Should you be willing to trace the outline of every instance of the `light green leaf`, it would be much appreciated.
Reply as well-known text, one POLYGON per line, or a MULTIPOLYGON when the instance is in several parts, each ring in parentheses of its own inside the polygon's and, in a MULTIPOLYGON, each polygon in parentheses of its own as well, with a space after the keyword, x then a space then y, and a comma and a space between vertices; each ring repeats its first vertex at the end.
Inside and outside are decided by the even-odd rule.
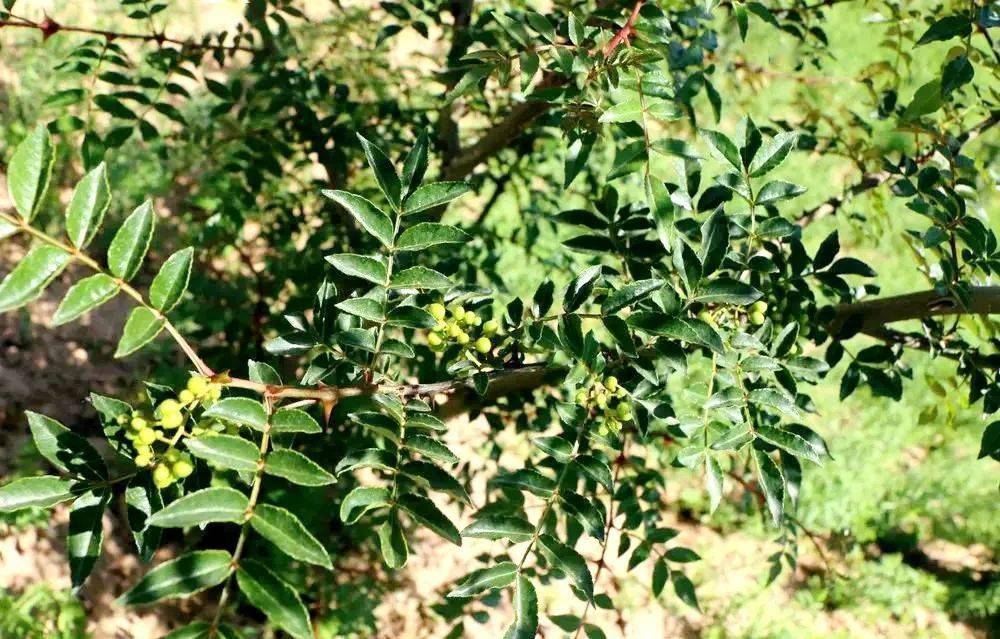
POLYGON ((538 631, 538 604, 536 591, 530 580, 521 574, 517 576, 514 598, 515 621, 508 629, 504 635, 503 639, 534 639, 538 631))
POLYGON ((267 424, 267 416, 264 406, 258 401, 247 398, 226 398, 210 406, 204 413, 204 417, 213 417, 239 425, 244 425, 260 431, 264 430, 267 424))
POLYGON ((54 158, 54 151, 49 133, 45 125, 39 124, 16 148, 7 168, 8 193, 18 212, 25 221, 30 222, 34 217, 44 199, 50 180, 54 158))
POLYGON ((452 182, 437 182, 424 185, 416 189, 407 199, 404 205, 404 215, 412 215, 435 207, 444 205, 470 191, 470 186, 466 182, 454 181, 452 182))
POLYGON ((66 212, 66 221, 67 233, 74 246, 82 249, 91 241, 98 230, 110 205, 111 195, 105 163, 103 161, 87 173, 76 185, 66 212))
POLYGON ((819 465, 822 461, 814 446, 804 438, 790 431, 770 426, 757 425, 756 432, 758 438, 772 445, 782 449, 796 456, 805 458, 819 465))
POLYGON ((3 219, 0 219, 0 240, 5 239, 13 235, 19 231, 20 227, 7 221, 3 219))
POLYGON ((36 245, 0 283, 0 313, 15 309, 39 297, 47 286, 65 267, 71 259, 70 255, 61 249, 48 245, 36 245))
POLYGON ((274 475, 279 476, 293 483, 308 486, 317 486, 335 483, 336 478, 312 460, 299 452, 288 449, 277 449, 268 454, 265 465, 265 472, 274 475))
POLYGON ((187 450, 197 457, 219 468, 230 469, 242 472, 253 472, 257 470, 260 453, 258 448, 254 443, 237 436, 217 434, 198 437, 189 437, 184 439, 187 450))
POLYGON ((155 215, 151 200, 146 200, 127 217, 115 235, 108 249, 108 263, 111 273, 122 280, 127 281, 133 277, 140 267, 149 247, 155 226, 155 215))
POLYGON ((338 254, 329 256, 325 258, 334 268, 347 275, 360 278, 376 284, 384 285, 388 278, 386 266, 380 261, 375 258, 353 254, 338 254))
POLYGON ((602 304, 601 309, 602 314, 607 315, 613 314, 624 308, 641 300, 662 287, 665 281, 657 279, 647 279, 633 282, 627 284, 609 294, 602 304))
POLYGON ((594 596, 594 586, 592 576, 587 566, 587 562, 575 549, 547 534, 541 534, 538 539, 542 547, 553 560, 554 565, 567 575, 572 581, 574 586, 585 595, 587 599, 592 601, 594 596))
POLYGON ((393 242, 394 226, 392 220, 381 210, 368 200, 360 196, 342 190, 322 190, 323 195, 336 202, 346 209, 358 223, 363 228, 387 247, 391 247, 393 242))
POLYGON ((422 266, 413 266, 394 275, 391 281, 390 288, 401 289, 445 289, 453 286, 453 282, 446 276, 435 270, 422 266))
POLYGON ((160 333, 164 326, 165 320, 147 307, 138 307, 133 309, 123 329, 123 333, 115 353, 115 358, 122 358, 140 349, 151 341, 160 333))
POLYGON ((150 516, 148 520, 149 525, 163 527, 186 527, 215 522, 243 523, 249 503, 248 498, 241 492, 232 488, 222 487, 212 487, 190 493, 176 500, 150 516))
POLYGON ((756 204, 761 205, 793 198, 805 193, 806 189, 798 185, 782 181, 772 181, 764 185, 757 194, 755 200, 756 204))
POLYGON ((413 493, 407 493, 397 497, 397 503, 399 507, 405 510, 413 517, 443 538, 458 546, 463 545, 459 532, 452 522, 444 515, 430 499, 413 493))
POLYGON ((150 473, 142 473, 134 479, 125 491, 125 499, 127 507, 127 521, 137 547, 140 559, 144 562, 148 562, 158 548, 162 534, 162 528, 148 525, 148 518, 154 513, 163 508, 162 497, 159 490, 153 483, 150 473))
POLYGON ((271 366, 265 363, 249 360, 248 365, 248 374, 251 381, 264 384, 279 385, 282 383, 281 378, 277 371, 271 366))
POLYGON ((477 570, 468 575, 450 592, 446 596, 450 598, 461 597, 472 597, 484 591, 503 588, 512 583, 517 573, 517 567, 513 562, 505 561, 491 567, 477 570))
POLYGON ((68 500, 74 497, 74 482, 54 476, 39 476, 19 479, 0 487, 0 512, 11 512, 30 507, 38 507, 45 508, 68 500))
POLYGON ((180 300, 188 286, 192 267, 193 255, 193 248, 188 247, 171 255, 164 263, 152 283, 149 292, 149 298, 153 307, 165 313, 171 310, 180 300))
POLYGON ((392 569, 398 569, 404 567, 408 559, 409 551, 407 541, 397 511, 394 507, 390 512, 388 520, 377 529, 381 553, 387 566, 392 569))
POLYGON ((707 304, 723 304, 746 305, 751 304, 762 297, 761 292, 748 284, 729 278, 719 278, 708 282, 699 288, 697 293, 691 300, 707 304))
POLYGON ((292 558, 332 569, 332 564, 329 555, 321 543, 311 534, 294 514, 283 508, 266 504, 258 504, 250 521, 252 527, 262 536, 292 558))
POLYGON ((436 223, 424 222, 415 225, 403 231, 396 242, 396 249, 400 251, 419 251, 435 245, 464 243, 470 240, 470 236, 460 229, 452 226, 436 223))
POLYGON ((336 304, 336 308, 351 315, 373 322, 381 322, 384 318, 384 308, 381 302, 371 297, 360 297, 358 298, 350 298, 336 304))
POLYGON ((371 142, 361 135, 357 134, 369 165, 373 172, 380 189, 386 197, 393 209, 400 210, 402 188, 400 179, 393 164, 381 148, 371 142))
POLYGON ((776 135, 764 146, 758 151, 749 168, 750 177, 759 177, 766 174, 781 164, 797 142, 798 134, 794 132, 783 132, 776 135))
POLYGON ((314 418, 303 410, 290 408, 283 408, 275 412, 271 420, 271 429, 272 433, 300 433, 313 434, 322 432, 322 428, 314 418))
POLYGON ((101 552, 103 541, 103 514, 110 500, 110 493, 103 491, 89 491, 82 495, 73 503, 69 516, 69 527, 67 537, 67 549, 71 574, 71 583, 75 589, 80 587, 89 575, 101 552))
POLYGON ((405 446, 431 460, 449 464, 453 464, 459 461, 457 456, 442 443, 425 435, 419 434, 415 434, 407 437, 405 441, 405 446))
POLYGON ((709 130, 701 130, 701 134, 711 145, 713 149, 720 157, 728 162, 734 168, 741 173, 743 169, 742 162, 738 148, 729 138, 720 132, 709 130))
POLYGON ((749 401, 769 408, 775 409, 795 419, 801 419, 803 416, 803 412, 795 403, 794 399, 784 391, 772 388, 761 388, 750 391, 748 397, 749 401))
POLYGON ((636 121, 640 119, 642 115, 642 108, 639 100, 635 98, 614 105, 605 111, 599 118, 599 122, 604 123, 614 123, 636 121))
POLYGON ((645 190, 647 203, 654 218, 656 225, 657 236, 663 246, 669 253, 672 249, 675 234, 674 225, 676 210, 666 186, 660 181, 648 175, 645 181, 645 190))
POLYGON ((367 448, 358 450, 350 451, 339 461, 334 472, 338 475, 360 468, 375 468, 383 470, 392 470, 395 466, 395 457, 387 451, 375 448, 367 448))
POLYGON ((107 478, 107 467, 97 451, 85 438, 71 431, 55 420, 37 413, 25 411, 34 443, 40 454, 54 466, 64 472, 80 475, 89 479, 101 480, 107 478))
POLYGON ((266 614, 271 622, 297 639, 314 639, 307 610, 295 590, 262 564, 251 559, 242 561, 236 574, 238 586, 249 602, 266 614))
POLYGON ((387 324, 394 326, 399 326, 407 328, 429 328, 433 327, 437 324, 437 320, 427 311, 419 307, 407 305, 394 307, 389 313, 387 324))
POLYGON ((379 487, 356 487, 341 501, 340 514, 341 520, 347 525, 353 524, 368 511, 389 505, 390 495, 388 489, 379 487))
POLYGON ((148 573, 131 589, 118 600, 123 605, 146 605, 168 598, 185 598, 221 583, 230 575, 232 558, 226 550, 203 550, 193 552, 159 565, 148 573))
POLYGON ((118 285, 114 279, 104 273, 100 273, 86 278, 77 283, 69 289, 56 311, 52 319, 53 326, 57 326, 65 324, 98 307, 113 298, 119 291, 118 285))
POLYGON ((507 539, 514 543, 518 543, 530 540, 534 534, 534 528, 527 520, 515 515, 490 514, 476 519, 461 532, 462 537, 480 538, 492 540, 507 539))
POLYGON ((767 453, 756 448, 752 448, 753 456, 757 466, 759 482, 764 494, 765 500, 775 525, 780 525, 783 515, 784 481, 779 468, 774 461, 767 453))

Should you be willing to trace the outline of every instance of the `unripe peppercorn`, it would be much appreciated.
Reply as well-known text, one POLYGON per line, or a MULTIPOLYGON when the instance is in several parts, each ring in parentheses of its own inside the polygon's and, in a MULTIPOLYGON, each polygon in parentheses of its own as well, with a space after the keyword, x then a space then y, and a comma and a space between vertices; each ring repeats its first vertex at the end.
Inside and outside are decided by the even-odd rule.
POLYGON ((175 413, 180 413, 181 409, 181 406, 179 402, 173 399, 167 399, 160 403, 157 409, 160 415, 165 415, 175 413))
POLYGON ((454 319, 464 318, 465 310, 463 306, 459 304, 454 304, 450 307, 450 311, 454 319))
POLYGON ((604 379, 603 384, 607 390, 613 393, 617 391, 619 387, 617 378, 613 376, 609 376, 604 379))
POLYGON ((750 313, 749 318, 750 322, 755 325, 762 325, 765 321, 765 317, 763 313, 758 311, 750 313))
POLYGON ((475 348, 479 353, 484 354, 489 352, 492 348, 492 343, 487 337, 481 337, 476 340, 475 344, 475 348))
POLYGON ((186 389, 195 396, 199 397, 203 395, 208 391, 210 383, 206 377, 199 375, 194 375, 187 381, 186 389))
POLYGON ((440 346, 443 344, 443 340, 441 336, 436 333, 428 333, 427 339, 428 343, 431 348, 435 348, 440 346))
POLYGON ((586 405, 588 402, 588 397, 589 395, 587 391, 581 388, 576 394, 575 399, 577 404, 582 405, 586 405))
POLYGON ((458 338, 459 335, 463 334, 461 327, 454 321, 448 323, 448 333, 451 338, 458 338))
POLYGON ((185 460, 181 460, 172 465, 172 471, 173 475, 179 478, 186 478, 192 473, 194 469, 192 464, 185 460))
POLYGON ((177 428, 183 424, 184 420, 184 416, 179 413, 169 413, 164 415, 161 421, 162 426, 166 429, 172 430, 177 428))
POLYGON ((622 421, 629 421, 632 417, 632 413, 630 405, 626 403, 621 403, 617 408, 616 412, 617 414, 617 418, 622 421))
POLYGON ((428 310, 430 313, 436 320, 440 321, 445 319, 447 311, 444 305, 439 303, 434 303, 429 305, 428 310))
POLYGON ((144 418, 136 416, 131 419, 130 424, 131 428, 136 430, 140 430, 148 426, 148 422, 144 418))
POLYGON ((149 427, 145 427, 139 431, 136 437, 136 440, 139 444, 148 446, 152 444, 157 440, 157 432, 153 429, 149 427))
POLYGON ((137 467, 144 468, 149 466, 152 462, 152 456, 148 454, 140 454, 135 457, 134 463, 137 467))
POLYGON ((461 332, 456 338, 457 343, 461 345, 466 345, 470 342, 471 338, 467 333, 461 332))
POLYGON ((196 398, 195 394, 186 389, 181 391, 178 395, 178 399, 181 403, 186 405, 192 403, 196 398))
POLYGON ((159 488, 164 488, 173 483, 174 478, 170 468, 162 464, 153 469, 153 476, 154 484, 159 488))
POLYGON ((485 322, 482 326, 482 331, 485 337, 492 337, 498 332, 499 328, 499 323, 495 320, 490 320, 485 322))

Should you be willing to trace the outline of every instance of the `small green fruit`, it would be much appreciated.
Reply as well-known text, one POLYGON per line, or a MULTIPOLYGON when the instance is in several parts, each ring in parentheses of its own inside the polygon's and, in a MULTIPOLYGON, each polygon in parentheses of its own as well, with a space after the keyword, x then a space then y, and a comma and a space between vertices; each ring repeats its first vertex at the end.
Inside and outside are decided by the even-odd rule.
POLYGON ((429 305, 428 310, 430 313, 436 320, 441 321, 445 319, 447 311, 444 305, 439 303, 434 303, 429 305))
POLYGON ((584 406, 588 403, 588 399, 589 395, 586 389, 581 389, 576 393, 575 400, 578 405, 584 406))
POLYGON ((608 391, 614 393, 619 389, 617 377, 612 376, 608 376, 603 380, 603 384, 608 391))
POLYGON ((150 445, 157 441, 157 431, 149 427, 145 427, 139 431, 136 437, 136 441, 141 445, 149 446, 150 445))
POLYGON ((766 319, 763 313, 758 311, 754 311, 749 315, 749 319, 751 323, 758 326, 763 324, 766 319))
POLYGON ((456 338, 457 343, 463 346, 469 344, 471 339, 469 335, 465 332, 461 332, 456 338))
POLYGON ((149 466, 152 462, 152 456, 148 454, 140 454, 135 457, 134 462, 137 467, 144 468, 149 466))
POLYGON ((157 409, 160 415, 164 416, 169 414, 180 413, 182 407, 180 403, 173 399, 167 399, 160 403, 157 409))
POLYGON ((433 349, 439 347, 443 344, 443 340, 441 336, 436 333, 428 333, 427 339, 429 346, 433 349))
POLYGON ((763 313, 768 309, 768 305, 764 300, 759 300, 750 306, 750 310, 752 313, 755 312, 763 313))
POLYGON ((479 337, 475 342, 475 348, 479 353, 484 354, 488 353, 492 348, 492 343, 488 338, 484 337, 479 337))
POLYGON ((208 392, 210 385, 208 378, 200 375, 195 375, 189 379, 186 386, 186 390, 196 397, 200 397, 204 395, 208 392))
POLYGON ((485 322, 482 326, 482 330, 483 334, 487 337, 492 337, 498 333, 499 329, 499 323, 495 320, 490 320, 485 322))
POLYGON ((179 413, 168 413, 163 416, 161 423, 164 428, 170 430, 176 429, 182 425, 184 421, 184 416, 179 413))
POLYGON ((180 392, 178 396, 180 403, 187 405, 193 402, 196 398, 195 394, 189 390, 185 389, 180 392))
POLYGON ((631 420, 632 416, 632 412, 631 408, 629 404, 624 402, 619 404, 616 411, 617 418, 622 421, 627 421, 631 420))
POLYGON ((153 478, 155 485, 159 488, 164 488, 172 483, 174 478, 170 468, 162 464, 156 467, 153 471, 153 478))
POLYGON ((194 470, 193 466, 190 462, 183 460, 173 463, 172 470, 173 475, 182 479, 188 477, 194 470))

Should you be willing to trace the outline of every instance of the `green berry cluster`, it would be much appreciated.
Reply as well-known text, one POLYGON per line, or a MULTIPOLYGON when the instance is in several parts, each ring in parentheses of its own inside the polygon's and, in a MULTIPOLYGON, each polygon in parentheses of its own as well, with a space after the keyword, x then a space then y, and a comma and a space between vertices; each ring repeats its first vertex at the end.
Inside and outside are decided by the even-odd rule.
POLYGON ((577 404, 589 410, 599 411, 600 417, 599 433, 603 435, 620 433, 623 423, 631 420, 633 416, 627 393, 619 384, 617 378, 608 375, 601 381, 596 380, 586 388, 581 388, 577 393, 575 399, 577 404))
POLYGON ((176 397, 163 400, 155 408, 152 414, 136 412, 118 417, 120 425, 125 426, 125 436, 132 444, 135 450, 134 463, 141 468, 152 468, 154 484, 162 489, 190 475, 194 469, 189 455, 180 451, 176 448, 185 434, 197 436, 209 429, 210 425, 200 423, 186 432, 185 426, 193 410, 200 405, 215 402, 221 395, 221 385, 214 383, 207 377, 196 375, 190 378, 185 388, 176 397))
POLYGON ((443 304, 433 303, 426 309, 438 321, 427 337, 428 344, 433 352, 443 352, 450 344, 457 344, 467 351, 487 354, 494 348, 491 340, 499 331, 499 324, 494 320, 483 321, 475 312, 466 310, 461 304, 454 304, 447 308, 443 304))

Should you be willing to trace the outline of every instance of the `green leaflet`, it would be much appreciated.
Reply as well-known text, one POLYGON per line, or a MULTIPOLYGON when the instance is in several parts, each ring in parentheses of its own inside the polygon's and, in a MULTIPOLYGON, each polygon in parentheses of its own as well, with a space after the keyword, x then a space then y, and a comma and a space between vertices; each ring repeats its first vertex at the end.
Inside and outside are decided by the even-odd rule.
POLYGON ((197 437, 189 437, 184 440, 187 450, 200 459, 204 460, 217 467, 235 470, 241 472, 253 472, 257 470, 260 453, 258 447, 253 443, 240 437, 220 434, 197 437))
POLYGON ((313 434, 322 432, 322 428, 314 418, 303 410, 284 408, 275 412, 271 419, 271 433, 298 433, 313 434))
POLYGON ((419 453, 426 458, 431 460, 449 464, 453 464, 459 461, 458 457, 442 443, 425 435, 418 434, 414 434, 407 437, 404 444, 409 449, 419 453))
POLYGON ((262 431, 267 426, 267 416, 264 406, 258 401, 247 398, 225 398, 215 403, 205 411, 204 416, 213 417, 242 426, 247 426, 262 431))
POLYGON ((379 487, 356 487, 341 501, 340 514, 341 520, 348 525, 355 523, 362 516, 369 511, 389 504, 390 494, 388 489, 379 487))
POLYGON ((103 515, 112 495, 106 491, 87 491, 74 502, 70 511, 67 544, 72 584, 74 588, 79 588, 89 575, 100 554, 103 541, 103 515))
POLYGON ((388 279, 387 268, 381 261, 371 257, 353 254, 339 254, 328 256, 324 259, 338 270, 347 275, 360 278, 376 284, 384 285, 388 279))
POLYGON ((410 215, 443 205, 467 193, 471 189, 466 182, 438 182, 424 185, 416 189, 406 200, 403 211, 404 215, 410 215))
POLYGON ((515 620, 505 633, 503 639, 533 639, 538 631, 538 605, 537 596, 534 586, 530 580, 522 575, 518 575, 514 595, 515 620))
POLYGON ((368 200, 355 194, 339 190, 322 190, 323 195, 334 201, 347 210, 359 225, 370 234, 380 241, 386 247, 392 246, 394 226, 389 216, 368 200))
POLYGON ((410 289, 425 290, 444 289, 452 287, 454 283, 446 276, 435 270, 422 266, 414 266, 394 274, 389 287, 396 289, 410 289))
POLYGON ((149 525, 163 527, 186 527, 215 522, 241 523, 245 517, 249 502, 246 496, 239 491, 231 488, 217 487, 207 488, 183 496, 151 515, 148 520, 149 525))
POLYGON ((286 554, 295 559, 322 566, 328 569, 332 568, 330 558, 325 548, 305 527, 294 514, 283 508, 267 504, 257 504, 254 509, 254 513, 250 520, 251 525, 256 531, 286 554))
POLYGON ((460 533, 464 537, 480 538, 492 540, 507 539, 515 543, 527 541, 533 537, 535 528, 526 520, 516 515, 489 514, 476 519, 460 533))
POLYGON ((463 545, 459 532, 452 522, 444 515, 430 499, 413 493, 401 494, 397 499, 397 504, 414 518, 443 538, 458 546, 463 545))
POLYGON ((162 330, 165 324, 165 320, 147 307, 138 307, 133 309, 127 320, 115 353, 115 358, 121 358, 129 355, 140 349, 154 339, 162 330))
POLYGON ((163 501, 159 490, 153 483, 151 474, 143 473, 133 479, 125 492, 125 500, 127 508, 127 522, 138 550, 140 559, 144 562, 149 562, 159 545, 162 534, 162 528, 148 525, 148 520, 151 515, 163 508, 163 501))
POLYGON ((319 486, 334 483, 336 478, 316 463, 301 453, 288 449, 277 449, 268 454, 265 465, 265 473, 279 476, 293 483, 308 486, 319 486))
POLYGON ((56 311, 52 319, 53 326, 57 326, 65 324, 98 307, 113 298, 119 291, 118 285, 112 277, 102 273, 85 278, 73 285, 66 294, 56 311))
POLYGON ((514 581, 517 571, 517 567, 513 562, 505 561, 491 567, 474 571, 461 580, 455 588, 448 593, 446 597, 472 597, 484 591, 505 587, 514 581))
POLYGON ((541 534, 539 538, 539 542, 558 568, 568 575, 575 587, 585 595, 588 600, 593 600, 594 594, 594 587, 593 580, 586 561, 575 549, 547 534, 541 534))
POLYGON ((401 204, 402 184, 394 166, 383 150, 360 134, 357 134, 368 163, 375 177, 380 189, 394 210, 399 210, 401 204))
POLYGON ((71 259, 70 255, 64 251, 51 245, 36 245, 0 283, 0 313, 12 310, 38 298, 51 281, 64 269, 71 259))
POLYGON ((406 229, 400 234, 395 246, 398 251, 419 251, 434 246, 444 244, 457 244, 469 241, 470 236, 460 229, 452 226, 437 223, 423 222, 406 229))
POLYGON ((297 639, 313 639, 313 635, 307 610, 295 590, 261 563, 251 559, 242 560, 236 574, 238 586, 249 602, 266 614, 270 621, 297 639))
POLYGON ((66 211, 66 225, 67 233, 74 246, 81 249, 90 243, 102 223, 105 214, 110 205, 111 195, 105 163, 101 162, 87 173, 78 183, 75 188, 66 211))
POLYGON ((190 279, 193 257, 193 248, 188 247, 171 255, 164 263, 151 284, 149 295, 150 302, 153 307, 165 313, 171 310, 180 300, 186 290, 190 279))
POLYGON ((407 563, 409 552, 407 541, 397 511, 394 507, 390 512, 388 520, 377 529, 381 553, 387 566, 392 569, 402 568, 407 563))
POLYGON ((148 250, 153 234, 155 223, 155 215, 151 201, 147 200, 133 211, 122 224, 112 241, 108 250, 108 263, 111 273, 124 281, 128 281, 136 274, 148 250))
POLYGON ((54 466, 65 472, 96 480, 107 479, 107 467, 97 451, 85 438, 71 431, 55 420, 37 413, 25 411, 34 443, 40 454, 54 466))
POLYGON ((38 507, 45 508, 68 500, 74 497, 74 482, 56 476, 39 476, 19 479, 4 485, 0 487, 0 512, 11 512, 30 507, 38 507))
POLYGON ((232 558, 226 550, 205 550, 192 552, 158 566, 145 575, 135 586, 119 598, 119 603, 126 605, 146 605, 168 598, 184 598, 221 583, 230 575, 232 558))
POLYGON ((47 191, 51 175, 54 158, 54 151, 49 133, 45 125, 39 124, 17 147, 7 168, 8 193, 18 212, 25 221, 30 222, 38 211, 47 191))

